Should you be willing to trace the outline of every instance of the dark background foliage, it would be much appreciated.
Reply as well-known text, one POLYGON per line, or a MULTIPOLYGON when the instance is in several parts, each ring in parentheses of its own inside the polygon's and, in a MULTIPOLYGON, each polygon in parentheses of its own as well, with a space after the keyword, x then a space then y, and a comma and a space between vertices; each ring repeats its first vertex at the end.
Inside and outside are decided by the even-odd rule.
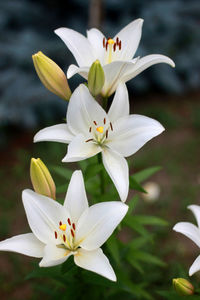
MULTIPOLYGON (((45 0, 41 1, 33 0, 9 0, 0 2, 0 92, 1 96, 0 103, 0 126, 13 124, 19 126, 34 127, 40 123, 62 115, 65 105, 54 96, 44 89, 37 77, 33 67, 31 55, 40 50, 54 60, 66 71, 68 67, 74 60, 62 41, 54 34, 53 30, 62 26, 71 28, 85 34, 87 28, 98 26, 108 35, 114 34, 124 26, 134 19, 139 17, 144 18, 143 34, 137 55, 141 56, 153 53, 158 53, 167 55, 174 59, 176 66, 175 70, 163 64, 150 68, 129 83, 129 87, 133 89, 135 94, 143 95, 151 91, 180 94, 199 88, 200 78, 200 58, 199 53, 200 33, 199 29, 200 19, 200 5, 198 0, 187 1, 181 0, 133 0, 88 1, 82 0, 65 1, 45 0), (100 13, 97 12, 100 6, 100 13)), ((69 81, 73 88, 77 85, 79 79, 78 75, 69 81)))

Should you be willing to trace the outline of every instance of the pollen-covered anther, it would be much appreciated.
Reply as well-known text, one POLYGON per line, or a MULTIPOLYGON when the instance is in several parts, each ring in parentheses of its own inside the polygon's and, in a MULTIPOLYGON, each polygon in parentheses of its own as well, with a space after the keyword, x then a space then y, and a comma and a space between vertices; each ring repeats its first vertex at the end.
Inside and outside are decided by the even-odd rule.
POLYGON ((75 234, 74 236, 74 232, 71 228, 71 234, 74 239, 75 234))
POLYGON ((106 140, 108 137, 108 130, 106 130, 106 140))
POLYGON ((66 237, 64 233, 63 236, 63 241, 66 242, 66 237))
POLYGON ((92 138, 87 140, 84 142, 89 142, 94 140, 92 138))
POLYGON ((67 221, 70 226, 71 226, 71 221, 69 217, 67 220, 67 221))
POLYGON ((113 127, 111 121, 110 123, 110 127, 113 132, 113 127))
POLYGON ((57 232, 55 230, 55 239, 57 239, 57 232))
POLYGON ((104 127, 100 126, 101 127, 97 127, 96 129, 99 133, 103 133, 104 129, 104 127))
POLYGON ((66 224, 63 224, 58 227, 63 231, 65 231, 67 226, 66 224))
POLYGON ((73 223, 72 225, 74 232, 75 230, 75 223, 73 223))

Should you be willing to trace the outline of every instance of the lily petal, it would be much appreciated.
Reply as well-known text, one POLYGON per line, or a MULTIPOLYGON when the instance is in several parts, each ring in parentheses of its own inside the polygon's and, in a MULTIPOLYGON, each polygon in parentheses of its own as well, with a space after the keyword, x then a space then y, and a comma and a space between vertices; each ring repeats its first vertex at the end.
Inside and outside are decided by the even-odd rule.
POLYGON ((133 114, 119 119, 113 123, 113 130, 110 134, 110 138, 108 146, 118 152, 125 157, 127 157, 133 154, 139 150, 142 146, 154 137, 158 135, 164 131, 164 127, 157 121, 151 118, 140 115, 133 114))
POLYGON ((112 180, 118 192, 121 199, 121 201, 125 202, 128 194, 129 185, 129 181, 128 166, 126 159, 117 152, 108 148, 105 148, 102 153, 103 159, 103 163, 105 168, 112 180))
POLYGON ((9 251, 19 253, 33 257, 37 257, 38 258, 43 257, 44 251, 44 243, 43 243, 38 239, 37 239, 33 233, 26 233, 28 234, 23 234, 12 237, 0 242, 0 251, 9 251))
POLYGON ((63 41, 71 52, 75 58, 79 66, 89 66, 95 61, 95 57, 92 46, 91 45, 87 38, 81 34, 71 29, 67 28, 60 28, 54 31, 63 41))
POLYGON ((200 254, 193 263, 189 270, 189 276, 191 276, 195 273, 200 270, 200 254))
POLYGON ((108 113, 109 118, 111 122, 113 122, 118 119, 124 116, 128 116, 130 108, 129 103, 128 91, 126 86, 124 83, 120 83, 116 90, 114 98, 108 113))
POLYGON ((151 54, 153 55, 149 55, 145 56, 138 60, 132 68, 132 71, 131 69, 127 69, 126 73, 123 74, 123 76, 122 81, 125 82, 135 77, 143 71, 153 65, 160 63, 164 63, 168 64, 173 67, 175 67, 175 65, 173 61, 168 57, 163 55, 157 54, 151 54))
POLYGON ((23 191, 22 196, 23 203, 27 217, 29 225, 35 236, 42 242, 46 244, 51 243, 56 244, 60 243, 59 239, 55 239, 55 232, 58 228, 60 221, 64 222, 69 216, 67 211, 62 205, 55 201, 45 196, 40 195, 28 189, 23 191))
POLYGON ((82 135, 80 134, 76 136, 69 145, 67 155, 63 158, 62 162, 73 162, 83 160, 85 159, 93 156, 100 152, 101 152, 101 148, 96 144, 90 141, 88 142, 86 142, 86 138, 82 135))
POLYGON ((48 141, 52 141, 57 142, 64 143, 68 144, 74 137, 67 124, 60 124, 48 127, 47 127, 39 131, 34 137, 34 142, 48 141))
POLYGON ((87 80, 89 71, 89 67, 77 67, 77 66, 73 64, 71 65, 70 65, 67 71, 67 78, 69 79, 73 76, 78 73, 79 74, 84 78, 87 80))
POLYGON ((107 97, 111 95, 116 89, 120 82, 125 82, 125 80, 122 80, 125 76, 131 72, 134 67, 135 63, 137 62, 138 58, 135 59, 130 61, 115 61, 105 65, 103 67, 104 72, 105 76, 105 82, 102 91, 102 95, 105 97, 107 97))
POLYGON ((88 202, 85 189, 84 183, 83 176, 81 171, 75 171, 72 175, 68 188, 64 204, 64 206, 69 213, 73 221, 73 222, 77 222, 79 218, 84 211, 84 210, 88 208, 88 202))
POLYGON ((68 258, 70 256, 73 254, 72 252, 66 249, 61 248, 58 246, 51 244, 47 244, 44 249, 44 255, 42 260, 40 261, 39 266, 42 267, 49 267, 58 265, 64 263, 68 258))
POLYGON ((105 37, 98 29, 94 28, 93 28, 87 31, 87 37, 91 45, 94 50, 95 56, 96 54, 96 59, 99 59, 101 64, 105 63, 104 62, 105 48, 103 48, 103 40, 105 37))
POLYGON ((82 268, 96 273, 102 276, 107 278, 112 281, 116 281, 116 276, 111 265, 110 264, 108 259, 104 254, 101 248, 92 251, 88 251, 83 249, 78 249, 78 252, 74 257, 75 264, 82 268))
POLYGON ((76 234, 75 239, 76 237, 76 243, 86 250, 94 250, 98 248, 107 240, 124 217, 128 210, 128 206, 122 202, 116 201, 112 201, 106 202, 96 204, 90 207, 84 211, 79 220, 77 224, 76 234))
POLYGON ((200 206, 196 205, 192 205, 188 206, 188 210, 189 208, 193 213, 195 217, 199 228, 200 228, 200 206))
POLYGON ((88 135, 89 133, 89 129, 93 124, 94 120, 95 121, 99 124, 103 123, 104 118, 108 118, 106 113, 100 105, 94 99, 91 95, 88 89, 85 85, 81 84, 80 84, 78 88, 76 89, 72 95, 68 106, 67 117, 67 122, 70 128, 73 132, 75 134, 84 133, 82 134, 88 135))
POLYGON ((136 19, 130 23, 119 32, 114 38, 115 41, 117 37, 118 37, 122 44, 122 47, 120 51, 116 51, 113 56, 114 56, 114 60, 129 60, 133 58, 138 47, 141 37, 142 31, 143 19, 136 19))
POLYGON ((174 231, 181 233, 190 239, 199 247, 200 247, 200 229, 196 226, 188 222, 178 222, 173 228, 174 231))

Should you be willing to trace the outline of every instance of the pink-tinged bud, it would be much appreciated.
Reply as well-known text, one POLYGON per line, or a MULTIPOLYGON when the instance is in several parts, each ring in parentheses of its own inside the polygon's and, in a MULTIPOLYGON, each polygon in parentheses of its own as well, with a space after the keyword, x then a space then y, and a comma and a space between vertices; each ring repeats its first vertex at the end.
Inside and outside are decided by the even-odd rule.
POLYGON ((90 68, 88 76, 88 87, 90 92, 93 96, 97 96, 101 91, 103 87, 105 80, 104 70, 103 69, 99 61, 100 60, 96 60, 92 65, 90 68))
POLYGON ((173 286, 178 295, 183 296, 193 295, 194 293, 194 288, 192 284, 187 280, 183 278, 175 278, 177 279, 173 279, 173 286))
POLYGON ((56 189, 55 184, 50 173, 48 169, 39 157, 38 159, 33 158, 31 159, 30 170, 30 175, 32 184, 34 189, 37 193, 42 195, 47 196, 53 199, 56 199, 56 189))
POLYGON ((33 61, 35 69, 41 81, 47 89, 61 98, 65 100, 69 100, 71 96, 71 90, 70 90, 66 76, 59 66, 52 60, 45 55, 40 51, 39 52, 33 55, 32 56, 33 61))

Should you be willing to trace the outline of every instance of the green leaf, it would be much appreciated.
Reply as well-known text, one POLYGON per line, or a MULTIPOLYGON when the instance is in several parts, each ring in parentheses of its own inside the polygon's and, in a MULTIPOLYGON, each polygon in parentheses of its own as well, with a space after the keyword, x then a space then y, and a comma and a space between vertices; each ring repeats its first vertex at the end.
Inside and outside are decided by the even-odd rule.
POLYGON ((74 267, 76 267, 76 264, 75 266, 73 256, 71 256, 67 259, 68 260, 64 262, 61 266, 61 273, 66 273, 70 271, 68 270, 70 270, 74 267))
POLYGON ((130 187, 130 188, 136 190, 140 192, 147 193, 143 188, 135 179, 132 175, 132 178, 130 175, 130 181, 129 179, 130 187))
POLYGON ((98 164, 94 163, 89 165, 88 165, 85 171, 85 176, 86 180, 87 180, 92 177, 93 177, 98 174, 99 174, 100 171, 103 170, 103 166, 102 164, 98 164))
POLYGON ((139 183, 143 182, 144 181, 160 170, 163 169, 159 166, 155 166, 157 167, 153 167, 147 168, 144 170, 138 172, 133 175, 129 176, 132 177, 139 183))
POLYGON ((168 224, 168 222, 160 218, 155 216, 139 215, 135 215, 133 216, 132 217, 132 221, 135 222, 135 220, 138 224, 139 223, 143 225, 150 225, 167 226, 168 224))
POLYGON ((56 166, 52 166, 51 168, 52 172, 54 172, 62 177, 64 177, 66 179, 70 180, 72 175, 72 173, 73 171, 67 168, 62 167, 58 166, 60 167, 56 166))
POLYGON ((130 214, 134 211, 133 210, 135 207, 139 199, 138 195, 136 195, 133 197, 132 198, 128 203, 129 209, 128 210, 128 214, 130 214))
POLYGON ((150 234, 144 237, 145 236, 143 236, 136 238, 132 241, 129 243, 129 247, 134 249, 138 249, 142 247, 143 246, 148 243, 148 244, 153 242, 153 237, 154 235, 152 234, 150 234))
POLYGON ((135 257, 127 257, 128 262, 132 265, 132 267, 136 269, 140 274, 144 274, 144 271, 142 267, 138 261, 133 258, 135 257))
POLYGON ((146 252, 139 250, 130 250, 129 254, 128 255, 129 259, 133 259, 142 261, 148 263, 157 265, 163 267, 167 265, 162 261, 162 260, 155 256, 146 252))
POLYGON ((126 215, 126 217, 122 220, 123 224, 124 224, 140 234, 144 236, 148 235, 149 234, 147 230, 145 229, 143 225, 138 222, 136 221, 138 220, 133 219, 133 216, 131 215, 126 215))
POLYGON ((109 251, 115 260, 119 265, 120 262, 120 256, 118 242, 119 242, 116 236, 117 235, 112 234, 110 238, 107 240, 106 245, 109 251))
POLYGON ((56 188, 56 192, 59 193, 66 193, 66 192, 68 188, 68 184, 64 184, 64 185, 59 186, 56 188))

